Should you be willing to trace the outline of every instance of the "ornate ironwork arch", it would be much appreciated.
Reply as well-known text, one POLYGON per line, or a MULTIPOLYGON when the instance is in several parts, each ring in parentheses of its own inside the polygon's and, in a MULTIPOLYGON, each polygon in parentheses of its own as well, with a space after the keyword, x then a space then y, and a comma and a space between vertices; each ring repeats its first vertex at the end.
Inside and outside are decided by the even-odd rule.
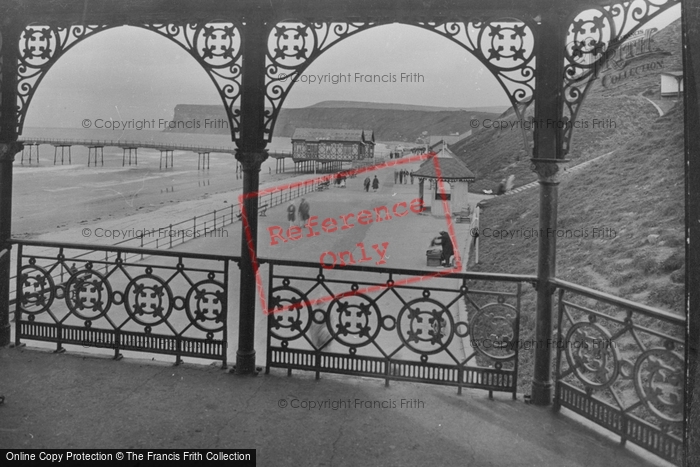
MULTIPOLYGON (((129 25, 152 31, 176 43, 186 51, 203 67, 214 83, 225 107, 233 140, 238 139, 240 109, 237 107, 241 91, 240 80, 242 67, 241 40, 240 28, 236 24, 226 21, 209 21, 205 23, 129 25)), ((29 105, 36 90, 49 69, 57 62, 59 58, 79 42, 99 32, 117 27, 110 25, 73 25, 68 27, 47 25, 29 25, 21 32, 19 44, 18 83, 18 119, 17 132, 21 133, 29 105)))
POLYGON ((184 25, 162 24, 142 26, 177 43, 191 55, 206 71, 214 83, 224 104, 228 119, 233 141, 237 141, 239 137, 240 105, 242 62, 242 37, 240 25, 227 21, 210 21, 206 23, 191 23, 184 25))
POLYGON ((266 101, 266 108, 264 116, 264 139, 269 142, 272 140, 273 129, 283 103, 297 78, 325 51, 342 40, 359 32, 378 25, 374 22, 337 22, 327 21, 313 22, 302 20, 281 20, 274 24, 268 38, 266 53, 265 91, 266 101))
POLYGON ((21 133, 28 108, 35 91, 48 71, 62 55, 82 40, 108 28, 106 25, 75 25, 66 27, 62 26, 42 25, 30 24, 20 34, 18 45, 19 49, 17 71, 17 108, 18 114, 17 133, 21 133))
MULTIPOLYGON (((491 18, 465 21, 401 21, 401 23, 434 32, 456 43, 476 57, 493 74, 508 96, 519 120, 523 120, 534 98, 534 31, 532 19, 491 18)), ((278 21, 270 33, 267 52, 266 87, 265 138, 270 142, 276 119, 282 105, 294 82, 316 58, 331 47, 346 38, 370 28, 393 23, 390 19, 349 22, 286 20, 278 21)), ((525 145, 529 148, 528 134, 523 133, 525 145)), ((525 125, 520 125, 524 132, 525 125)))
POLYGON ((593 82, 607 63, 614 58, 623 43, 649 21, 675 5, 680 4, 680 0, 635 0, 630 2, 592 8, 578 13, 569 22, 565 53, 565 67, 563 87, 564 97, 562 113, 564 130, 562 144, 564 155, 569 151, 575 121, 581 106, 593 82))

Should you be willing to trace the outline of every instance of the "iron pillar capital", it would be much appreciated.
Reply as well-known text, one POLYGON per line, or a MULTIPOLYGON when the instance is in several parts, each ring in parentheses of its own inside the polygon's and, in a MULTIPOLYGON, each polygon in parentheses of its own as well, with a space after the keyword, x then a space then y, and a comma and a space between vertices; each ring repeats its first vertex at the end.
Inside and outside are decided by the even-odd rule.
POLYGON ((236 151, 235 158, 241 163, 243 171, 248 171, 252 170, 259 171, 262 163, 269 157, 268 151, 264 150, 257 152, 246 151, 238 149, 236 151))
POLYGON ((24 147, 23 143, 15 141, 16 142, 4 143, 0 143, 0 162, 13 162, 15 156, 18 152, 22 151, 24 147))
POLYGON ((560 182, 566 167, 570 160, 566 159, 554 159, 532 158, 531 161, 532 162, 531 169, 537 173, 539 182, 551 184, 557 184, 560 182))

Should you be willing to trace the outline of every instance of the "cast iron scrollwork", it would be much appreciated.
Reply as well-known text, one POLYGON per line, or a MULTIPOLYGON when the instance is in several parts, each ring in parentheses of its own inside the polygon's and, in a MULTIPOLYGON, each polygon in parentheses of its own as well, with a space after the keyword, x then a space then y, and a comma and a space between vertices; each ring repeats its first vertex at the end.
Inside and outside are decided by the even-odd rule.
POLYGON ((683 421, 684 369, 685 371, 684 358, 675 352, 664 348, 652 348, 641 354, 637 359, 634 372, 634 383, 638 395, 649 411, 659 418, 668 422, 679 423, 683 421))
POLYGON ((638 0, 630 2, 615 4, 610 6, 588 9, 578 14, 568 26, 565 53, 565 68, 563 88, 564 92, 563 115, 563 151, 565 155, 569 150, 575 121, 581 105, 589 88, 609 61, 613 60, 621 45, 626 41, 647 22, 677 4, 680 0, 638 0))
POLYGON ((375 340, 381 328, 382 315, 375 301, 366 295, 349 292, 334 298, 328 308, 328 314, 327 326, 333 337, 344 345, 350 347, 359 347, 367 345, 375 340))
POLYGON ((136 277, 130 281, 126 288, 124 295, 124 304, 128 314, 134 321, 144 326, 155 326, 165 321, 167 321, 173 309, 174 298, 169 286, 159 277, 149 273, 136 277))
POLYGON ((109 27, 102 25, 74 25, 69 27, 46 25, 28 25, 21 33, 19 42, 17 95, 18 99, 18 121, 17 132, 21 133, 29 104, 39 84, 50 67, 68 50, 82 40, 109 27))
POLYGON ((516 321, 517 317, 517 310, 511 305, 503 303, 491 303, 481 307, 472 319, 469 326, 469 333, 471 337, 471 344, 480 354, 497 361, 505 361, 513 359, 516 355, 517 337, 516 321))
MULTIPOLYGON (((181 25, 177 24, 157 24, 135 25, 157 33, 175 42, 188 52, 207 72, 216 86, 225 106, 233 139, 238 139, 239 116, 240 82, 242 70, 241 37, 240 30, 233 22, 213 22, 181 25)), ((103 25, 74 25, 67 27, 47 25, 28 25, 20 35, 18 73, 18 126, 17 131, 21 133, 29 104, 39 84, 52 65, 68 50, 82 40, 104 30, 114 27, 103 25)))
POLYGON ((420 27, 437 33, 451 40, 470 52, 493 74, 506 93, 521 124, 525 150, 529 153, 531 149, 532 131, 525 121, 534 100, 535 78, 535 41, 532 20, 521 18, 491 18, 466 21, 452 21, 440 22, 428 21, 418 23, 420 27))
POLYGON ((273 28, 268 39, 266 67, 266 105, 264 127, 264 137, 271 142, 274 125, 282 105, 293 83, 318 56, 334 44, 341 40, 359 32, 375 26, 374 22, 308 22, 300 20, 285 20, 277 23, 273 28))
POLYGON ((28 265, 22 267, 20 271, 21 296, 20 305, 22 312, 32 314, 39 314, 49 309, 53 303, 56 297, 54 280, 48 271, 32 262, 28 265))
POLYGON ((207 72, 216 86, 221 98, 224 103, 233 139, 237 140, 239 136, 240 103, 242 67, 242 53, 241 42, 242 38, 239 27, 231 22, 212 21, 207 23, 185 24, 156 24, 143 26, 177 43, 191 55, 207 72))
POLYGON ((616 347, 614 346, 610 333, 604 328, 595 323, 580 322, 573 325, 569 330, 563 343, 568 364, 572 368, 576 375, 586 386, 598 390, 606 388, 612 385, 618 377, 620 365, 620 357, 616 347))
POLYGON ((190 322, 197 328, 203 331, 211 333, 220 331, 224 328, 226 312, 226 290, 224 284, 213 279, 209 278, 192 285, 185 299, 185 309, 190 322))
POLYGON ((436 354, 447 349, 454 336, 455 324, 450 310, 438 301, 430 298, 419 298, 406 303, 399 313, 397 319, 397 330, 399 337, 404 344, 415 352, 424 355, 436 354))
POLYGON ((270 331, 272 335, 279 339, 286 341, 294 340, 299 338, 306 334, 312 323, 314 313, 308 298, 304 293, 297 289, 286 285, 273 289, 270 293, 270 306, 271 322, 270 331))
POLYGON ((94 271, 91 264, 87 263, 84 269, 75 271, 68 280, 65 285, 65 300, 69 310, 77 317, 84 320, 95 320, 105 315, 109 310, 113 301, 113 295, 111 285, 104 275, 94 271))

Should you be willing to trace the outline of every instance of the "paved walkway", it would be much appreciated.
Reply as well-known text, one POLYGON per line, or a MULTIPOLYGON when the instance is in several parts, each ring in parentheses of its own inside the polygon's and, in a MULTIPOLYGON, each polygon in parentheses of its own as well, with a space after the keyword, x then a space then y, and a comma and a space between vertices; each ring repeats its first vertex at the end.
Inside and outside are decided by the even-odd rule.
MULTIPOLYGON (((616 152, 615 150, 602 155, 586 161, 574 166, 570 167, 566 169, 564 175, 569 175, 577 172, 588 166, 598 160, 611 155, 616 152)), ((513 195, 535 187, 539 184, 538 180, 527 184, 523 185, 504 193, 504 195, 513 195)))
POLYGON ((455 389, 408 383, 392 383, 387 389, 380 380, 323 375, 319 381, 301 372, 289 378, 281 370, 254 377, 238 377, 213 366, 182 365, 178 367, 154 362, 143 363, 13 348, 0 349, 1 390, 7 401, 0 408, 0 448, 26 449, 39 448, 155 449, 220 448, 256 448, 259 466, 494 466, 598 466, 637 467, 653 465, 613 442, 548 409, 529 406, 502 395, 490 401, 484 392, 466 391, 459 397, 455 389), (311 402, 325 403, 328 408, 309 410, 292 407, 311 402), (361 408, 366 404, 381 406, 394 408, 361 408))

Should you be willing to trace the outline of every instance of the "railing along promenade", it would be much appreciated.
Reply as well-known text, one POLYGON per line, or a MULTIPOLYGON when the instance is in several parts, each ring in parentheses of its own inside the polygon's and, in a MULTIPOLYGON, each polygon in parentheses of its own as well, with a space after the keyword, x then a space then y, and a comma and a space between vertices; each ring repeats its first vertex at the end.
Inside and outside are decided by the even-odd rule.
MULTIPOLYGON (((123 260, 131 260, 138 256, 141 260, 148 255, 147 251, 152 251, 172 248, 195 238, 218 235, 222 228, 241 219, 241 214, 235 204, 231 204, 228 208, 215 210, 174 223, 156 228, 149 232, 143 232, 138 236, 126 238, 111 245, 118 248, 138 248, 137 252, 123 252, 123 260)), ((290 201, 318 190, 324 178, 299 183, 289 187, 275 189, 268 192, 262 191, 258 198, 259 212, 263 213, 268 209, 290 201)), ((77 255, 75 259, 80 260, 89 257, 94 257, 95 252, 100 251, 101 260, 108 263, 114 259, 117 254, 109 249, 109 245, 92 250, 86 250, 82 253, 77 255)), ((59 268, 52 272, 52 280, 63 282, 68 271, 64 268, 59 268)), ((15 302, 16 287, 14 288, 16 275, 11 280, 11 305, 15 302)))
MULTIPOLYGON (((356 266, 322 266, 318 263, 259 258, 264 297, 268 313, 266 367, 293 370, 372 377, 389 381, 409 381, 487 390, 517 394, 519 352, 533 348, 520 340, 521 314, 535 311, 520 309, 524 286, 536 284, 536 276, 482 273, 434 273, 430 271, 356 266)), ((239 268, 231 268, 229 262, 239 263, 239 257, 188 253, 150 249, 14 240, 18 250, 16 283, 18 292, 15 311, 16 341, 31 340, 54 342, 60 352, 68 344, 113 349, 117 358, 122 350, 169 354, 226 361, 227 335, 236 325, 227 321, 231 291, 239 268)), ((551 342, 541 343, 556 351, 554 407, 567 408, 649 451, 680 465, 682 449, 685 318, 557 279, 550 284, 558 290, 558 324, 551 342)))

